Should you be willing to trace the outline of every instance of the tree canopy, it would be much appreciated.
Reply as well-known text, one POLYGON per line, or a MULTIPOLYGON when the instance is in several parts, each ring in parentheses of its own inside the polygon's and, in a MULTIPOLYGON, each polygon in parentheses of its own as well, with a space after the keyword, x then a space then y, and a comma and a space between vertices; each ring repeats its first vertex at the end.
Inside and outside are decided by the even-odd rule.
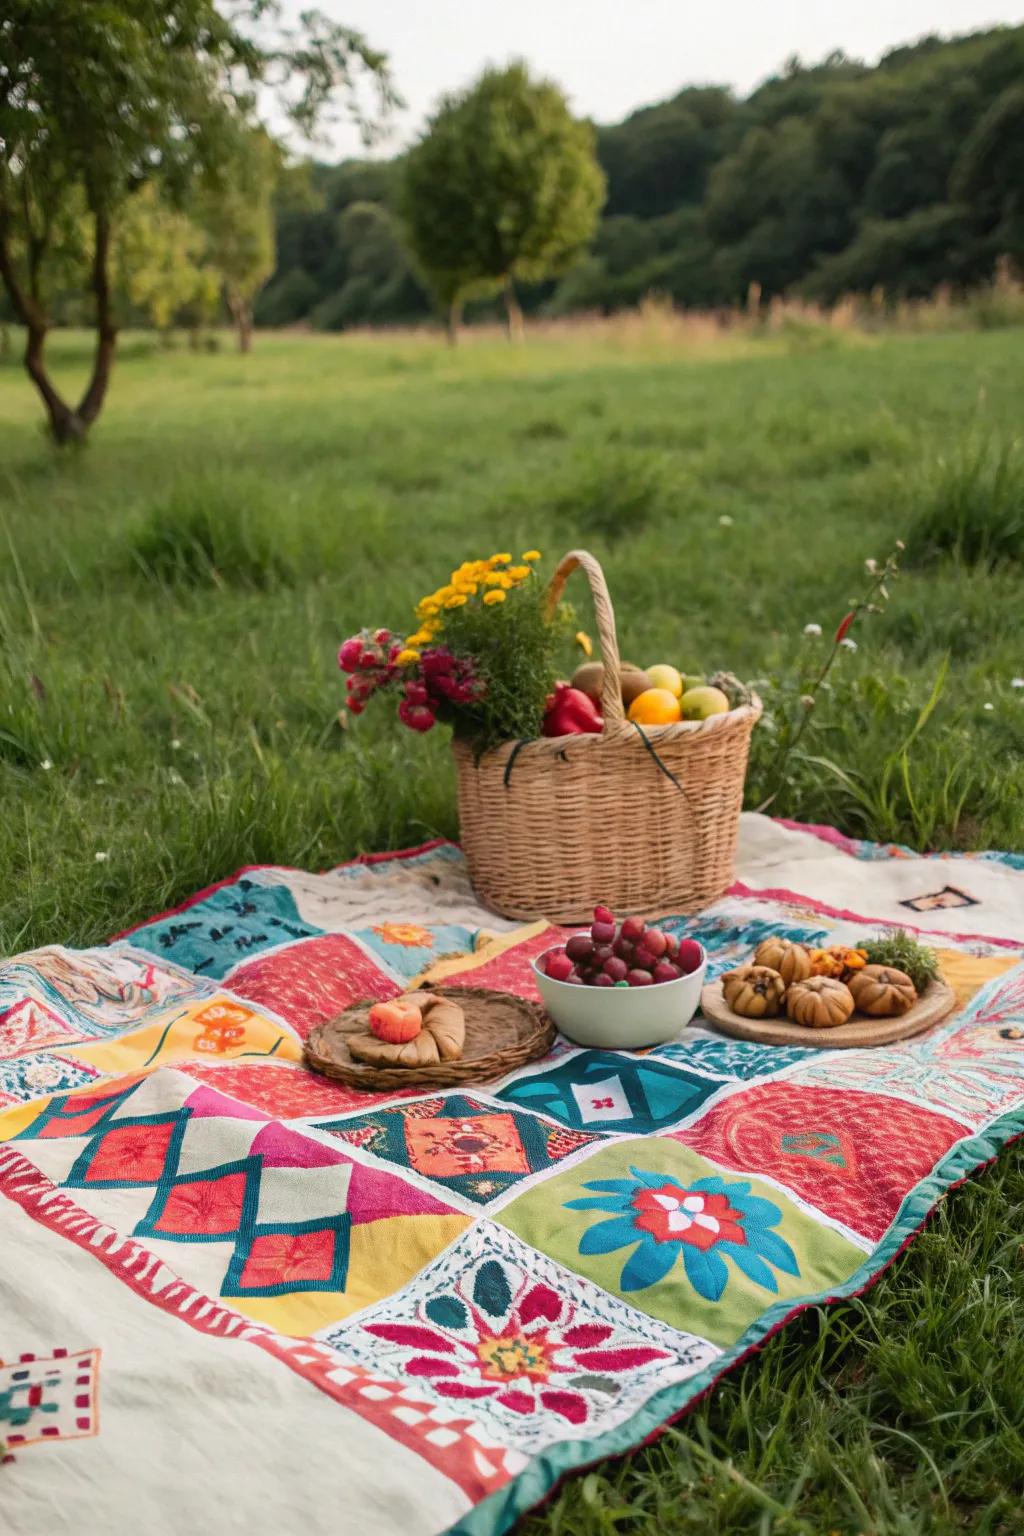
POLYGON ((489 70, 464 94, 445 98, 423 137, 406 157, 401 207, 412 249, 431 287, 446 308, 467 293, 501 289, 505 295, 511 331, 520 324, 514 282, 542 280, 566 270, 585 249, 593 235, 605 194, 605 179, 596 160, 593 127, 572 117, 562 92, 550 82, 531 79, 524 64, 514 64, 503 70, 489 70))

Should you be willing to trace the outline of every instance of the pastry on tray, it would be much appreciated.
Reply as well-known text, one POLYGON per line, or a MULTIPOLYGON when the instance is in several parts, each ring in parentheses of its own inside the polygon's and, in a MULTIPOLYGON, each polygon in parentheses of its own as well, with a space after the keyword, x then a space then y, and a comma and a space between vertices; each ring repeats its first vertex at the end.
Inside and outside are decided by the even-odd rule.
POLYGON ((421 1068, 459 1059, 462 1055, 465 1041, 465 1020, 463 1009, 449 998, 441 998, 428 990, 406 994, 392 1003, 377 1004, 370 1011, 370 1030, 347 1036, 348 1049, 353 1059, 375 1067, 395 1067, 421 1068), (421 1026, 416 1029, 413 1014, 418 1011, 421 1026))

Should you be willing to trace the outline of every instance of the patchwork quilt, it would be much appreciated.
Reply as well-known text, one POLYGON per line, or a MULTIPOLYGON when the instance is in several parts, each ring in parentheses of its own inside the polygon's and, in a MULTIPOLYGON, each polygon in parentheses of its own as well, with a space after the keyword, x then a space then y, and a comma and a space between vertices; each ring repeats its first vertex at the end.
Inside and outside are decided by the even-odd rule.
POLYGON ((495 1082, 460 1091, 363 1095, 302 1068, 302 1042, 310 1028, 360 997, 389 998, 420 976, 536 997, 528 962, 562 935, 544 921, 516 929, 475 907, 458 849, 443 843, 314 875, 281 868, 248 869, 102 948, 45 947, 0 963, 0 1492, 4 1531, 14 1536, 207 1530, 483 1536, 505 1531, 566 1473, 644 1442, 801 1308, 861 1292, 912 1237, 938 1199, 1024 1131, 1024 867, 1012 857, 930 859, 748 816, 734 891, 694 919, 668 915, 667 927, 700 938, 718 975, 773 932, 811 943, 847 942, 882 922, 902 921, 934 942, 960 1005, 927 1035, 873 1051, 764 1047, 724 1038, 698 1020, 670 1044, 637 1054, 574 1048, 560 1039, 548 1057, 495 1082))

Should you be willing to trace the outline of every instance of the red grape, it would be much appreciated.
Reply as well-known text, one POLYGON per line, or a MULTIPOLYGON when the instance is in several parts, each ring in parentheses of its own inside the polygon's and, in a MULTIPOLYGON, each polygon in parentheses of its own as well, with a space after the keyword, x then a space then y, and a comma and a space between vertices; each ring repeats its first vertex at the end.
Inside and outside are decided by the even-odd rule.
POLYGON ((602 971, 595 976, 590 984, 599 987, 610 987, 615 985, 611 976, 602 971))
POLYGON ((578 985, 582 985, 584 984, 582 976, 577 972, 574 971, 564 979, 567 984, 578 985))
POLYGON ((651 952, 643 943, 636 947, 633 960, 634 967, 641 970, 652 971, 657 962, 658 957, 651 952))
POLYGON ((614 955, 604 962, 603 973, 615 982, 626 978, 629 968, 625 960, 614 955))
POLYGON ((644 947, 658 959, 665 954, 667 947, 667 941, 663 932, 656 927, 646 929, 643 938, 644 947))
POLYGON ((628 972, 626 979, 629 987, 646 986, 652 984, 652 976, 647 970, 634 969, 628 972))
POLYGON ((621 926, 621 937, 635 944, 644 935, 644 920, 637 916, 626 917, 621 926))
POLYGON ((607 906, 599 905, 594 910, 594 921, 603 924, 615 924, 615 915, 607 906))
POLYGON ((662 959, 656 966, 653 973, 653 978, 656 983, 665 983, 679 979, 682 973, 677 966, 670 961, 662 959))
POLYGON ((593 953, 593 942, 587 934, 574 934, 568 940, 565 946, 565 952, 575 962, 580 963, 589 960, 593 953))
POLYGON ((616 928, 614 922, 595 921, 591 927, 591 937, 595 945, 611 944, 616 939, 616 928))
POLYGON ((596 946, 593 951, 592 962, 595 967, 601 967, 613 954, 613 949, 610 943, 596 946))
POLYGON ((635 947, 633 943, 620 934, 613 946, 613 951, 615 955, 631 964, 633 958, 635 947))
POLYGON ((666 958, 670 960, 674 960, 678 954, 679 942, 677 938, 671 934, 666 934, 666 958))
POLYGON ((545 958, 544 968, 546 973, 550 978, 560 981, 568 981, 574 969, 573 964, 564 949, 557 949, 548 952, 545 958))
POLYGON ((685 974, 690 974, 698 969, 703 959, 703 952, 699 943, 692 939, 682 939, 679 944, 677 960, 677 964, 685 974))

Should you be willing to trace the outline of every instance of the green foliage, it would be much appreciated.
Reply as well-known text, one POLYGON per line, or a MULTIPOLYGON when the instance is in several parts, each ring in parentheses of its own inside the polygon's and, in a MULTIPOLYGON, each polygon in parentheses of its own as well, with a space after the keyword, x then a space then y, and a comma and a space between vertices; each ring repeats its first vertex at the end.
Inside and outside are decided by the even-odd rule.
POLYGON ((274 531, 259 511, 223 496, 223 489, 199 480, 180 488, 166 500, 151 506, 128 538, 128 560, 143 578, 166 584, 203 587, 227 586, 262 589, 288 580, 293 573, 274 531))
POLYGON ((192 311, 199 321, 208 323, 216 317, 221 283, 220 273, 208 260, 207 241, 201 228, 160 197, 159 188, 153 183, 145 184, 126 205, 118 226, 113 261, 115 280, 132 306, 145 314, 157 331, 168 331, 182 310, 192 311))
POLYGON ((593 234, 606 189, 594 152, 594 134, 590 125, 573 120, 561 91, 549 82, 531 80, 524 65, 515 64, 502 71, 488 70, 465 95, 446 97, 424 136, 406 157, 402 206, 410 244, 440 303, 447 306, 467 294, 495 289, 514 280, 538 280, 564 271, 583 250, 593 234))
POLYGON ((907 538, 911 556, 918 563, 948 554, 967 564, 990 564, 1000 561, 1024 562, 1024 445, 1016 438, 997 439, 975 433, 925 469, 914 492, 918 508, 907 538))
POLYGON ((881 934, 858 938, 857 945, 867 950, 867 964, 887 966, 901 971, 911 979, 918 992, 923 992, 930 982, 937 978, 939 971, 938 962, 934 950, 919 942, 906 930, 892 928, 881 934))

